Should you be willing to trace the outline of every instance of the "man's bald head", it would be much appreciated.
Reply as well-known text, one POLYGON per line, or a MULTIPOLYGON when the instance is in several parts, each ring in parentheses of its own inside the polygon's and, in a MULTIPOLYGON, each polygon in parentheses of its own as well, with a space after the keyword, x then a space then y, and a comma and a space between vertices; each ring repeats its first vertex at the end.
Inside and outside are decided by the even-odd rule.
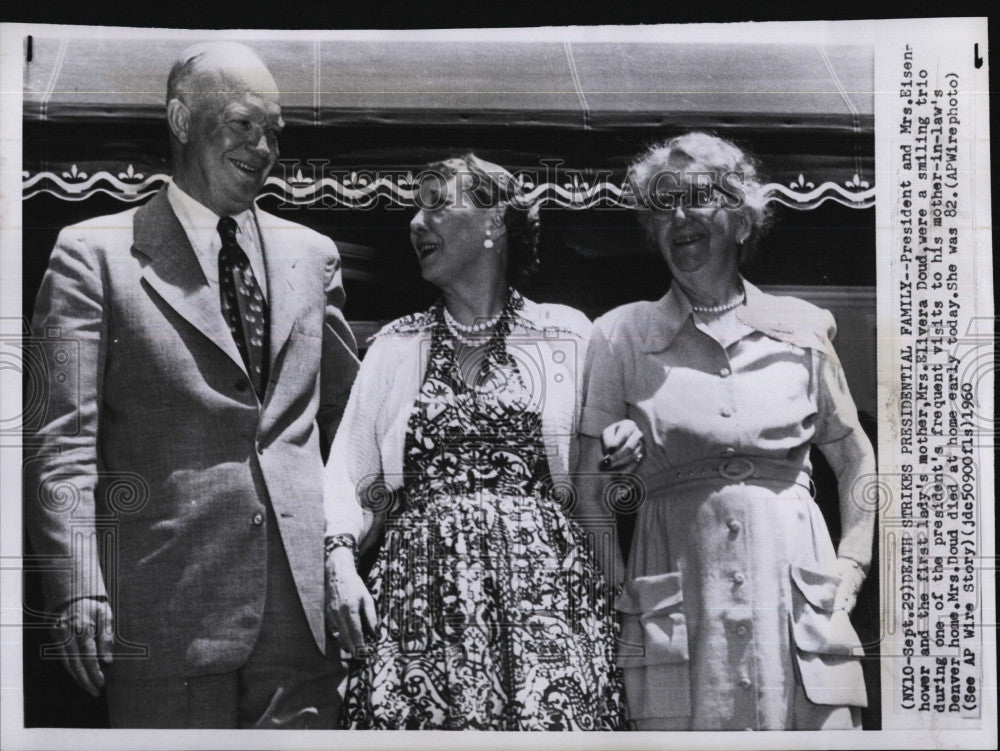
POLYGON ((185 49, 173 64, 168 78, 166 99, 167 103, 176 97, 191 107, 193 95, 202 94, 221 94, 247 91, 278 96, 277 85, 264 63, 252 49, 243 44, 231 42, 197 43, 185 49))
POLYGON ((174 183, 192 197, 219 215, 235 215, 250 207, 278 158, 278 135, 284 125, 275 81, 257 54, 243 44, 229 43, 197 44, 185 50, 173 66, 168 80, 167 119, 170 131, 174 183))

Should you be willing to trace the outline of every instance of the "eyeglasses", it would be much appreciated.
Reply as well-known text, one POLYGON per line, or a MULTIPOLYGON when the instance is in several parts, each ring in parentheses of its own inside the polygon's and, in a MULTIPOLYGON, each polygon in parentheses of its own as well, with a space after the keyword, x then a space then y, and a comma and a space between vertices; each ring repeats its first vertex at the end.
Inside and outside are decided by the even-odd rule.
POLYGON ((678 208, 685 210, 702 210, 733 209, 741 207, 745 202, 744 198, 732 189, 724 187, 717 182, 701 184, 690 183, 686 186, 678 186, 667 190, 651 191, 647 197, 645 208, 657 213, 674 211, 678 208))

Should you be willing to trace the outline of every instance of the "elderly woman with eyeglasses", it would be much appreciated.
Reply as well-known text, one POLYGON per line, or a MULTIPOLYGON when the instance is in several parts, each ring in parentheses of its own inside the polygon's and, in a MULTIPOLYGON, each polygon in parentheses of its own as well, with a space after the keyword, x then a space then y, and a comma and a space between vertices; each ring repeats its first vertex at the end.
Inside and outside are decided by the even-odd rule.
MULTIPOLYGON (((632 719, 638 729, 824 729, 857 727, 866 696, 860 662, 861 644, 848 618, 872 557, 873 508, 860 497, 865 479, 875 476, 874 451, 861 426, 832 342, 836 330, 832 314, 798 298, 766 295, 741 275, 740 267, 757 248, 768 214, 755 161, 732 142, 694 131, 651 148, 636 161, 631 172, 647 234, 672 273, 672 285, 661 300, 624 305, 597 320, 588 352, 580 459, 586 467, 603 453, 600 437, 609 424, 631 417, 645 436, 647 456, 636 472, 639 492, 644 493, 627 562, 624 589, 616 604, 622 615, 623 644, 619 655, 632 719), (813 496, 809 449, 817 445, 837 474, 842 534, 837 551, 813 496)), ((606 483, 596 478, 584 490, 595 497, 607 491, 606 483)))
MULTIPOLYGON (((355 653, 345 699, 345 725, 354 728, 403 729, 584 730, 617 729, 622 724, 621 676, 614 664, 616 625, 608 586, 566 501, 574 499, 568 476, 576 450, 580 379, 590 322, 576 309, 526 300, 512 285, 537 262, 538 208, 528 204, 510 172, 470 154, 428 166, 421 177, 417 212, 409 226, 422 277, 442 290, 442 297, 427 310, 393 322, 376 336, 363 362, 330 454, 326 477, 329 616, 346 650, 355 653), (366 588, 352 557, 365 527, 365 510, 385 533, 366 588)), ((630 466, 641 437, 632 422, 615 425, 611 463, 630 466)))

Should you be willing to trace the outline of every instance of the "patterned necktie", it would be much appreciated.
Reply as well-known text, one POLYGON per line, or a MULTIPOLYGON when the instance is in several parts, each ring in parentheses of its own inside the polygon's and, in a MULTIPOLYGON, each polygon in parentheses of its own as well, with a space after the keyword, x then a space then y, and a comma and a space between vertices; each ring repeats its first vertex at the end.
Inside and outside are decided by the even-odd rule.
POLYGON ((220 217, 217 228, 222 241, 219 257, 220 298, 223 315, 229 326, 259 399, 263 401, 268 376, 269 362, 269 312, 262 290, 255 277, 248 257, 236 239, 237 222, 229 216, 220 217))

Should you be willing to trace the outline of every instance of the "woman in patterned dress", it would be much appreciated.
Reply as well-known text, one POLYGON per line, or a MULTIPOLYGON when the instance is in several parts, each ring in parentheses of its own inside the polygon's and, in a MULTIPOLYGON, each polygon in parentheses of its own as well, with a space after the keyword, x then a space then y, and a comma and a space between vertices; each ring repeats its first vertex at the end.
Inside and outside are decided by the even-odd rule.
MULTIPOLYGON (((765 294, 740 276, 739 268, 754 249, 767 217, 755 162, 734 144, 704 133, 688 133, 654 147, 638 159, 631 172, 643 205, 641 216, 651 239, 672 273, 673 284, 661 301, 633 303, 611 311, 596 321, 588 352, 580 457, 586 463, 601 453, 597 438, 608 424, 629 417, 637 421, 648 445, 647 458, 637 470, 646 498, 639 508, 621 598, 623 646, 620 655, 631 718, 638 729, 827 729, 856 727, 866 695, 860 663, 861 645, 848 617, 871 560, 875 509, 864 497, 875 476, 875 460, 831 342, 836 330, 832 315, 802 300, 765 294), (809 449, 815 443, 837 474, 842 535, 836 550, 813 495, 809 449)), ((581 489, 585 495, 601 495, 603 481, 581 489)))
MULTIPOLYGON (((580 373, 590 323, 576 309, 527 301, 509 284, 537 261, 538 209, 527 206, 511 173, 470 155, 431 165, 422 175, 418 211, 411 223, 411 238, 425 279, 442 289, 443 297, 428 310, 392 322, 375 336, 364 360, 331 451, 326 473, 328 615, 346 650, 353 653, 342 723, 351 728, 541 730, 618 728, 622 721, 621 679, 613 662, 616 628, 607 585, 592 557, 583 527, 568 513, 576 498, 567 474, 575 453, 580 373), (356 570, 356 544, 368 526, 385 534, 366 587, 356 570)), ((619 425, 612 462, 631 464, 642 439, 633 423, 619 425)))

